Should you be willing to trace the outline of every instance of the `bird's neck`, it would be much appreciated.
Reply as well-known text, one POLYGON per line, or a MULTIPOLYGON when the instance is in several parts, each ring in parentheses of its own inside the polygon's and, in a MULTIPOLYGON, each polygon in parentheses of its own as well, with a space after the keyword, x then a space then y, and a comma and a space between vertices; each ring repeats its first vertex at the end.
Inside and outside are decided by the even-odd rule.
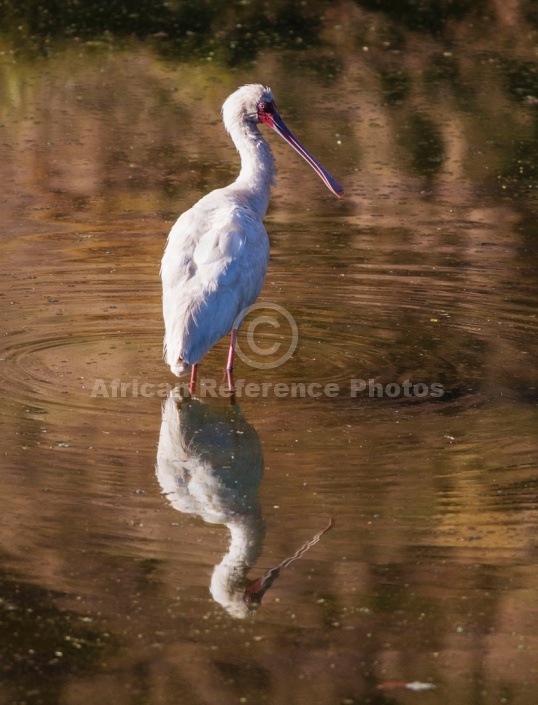
POLYGON ((234 185, 238 189, 248 197, 249 203, 260 219, 264 217, 268 206, 271 190, 276 172, 273 155, 268 144, 263 137, 255 123, 242 123, 230 134, 241 157, 241 171, 234 185))

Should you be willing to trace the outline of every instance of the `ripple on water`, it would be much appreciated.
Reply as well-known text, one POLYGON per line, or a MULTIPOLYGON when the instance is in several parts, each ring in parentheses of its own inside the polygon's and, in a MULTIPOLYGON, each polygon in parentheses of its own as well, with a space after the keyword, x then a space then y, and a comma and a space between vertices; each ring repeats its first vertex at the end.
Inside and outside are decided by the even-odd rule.
MULTIPOLYGON (((432 249, 431 243, 401 241, 401 231, 363 231, 353 243, 326 242, 324 233, 311 230, 282 243, 277 230, 270 268, 260 300, 285 307, 298 325, 298 348, 287 364, 269 369, 252 369, 238 361, 236 373, 256 380, 334 383, 346 388, 354 378, 399 382, 408 379, 419 382, 442 382, 447 389, 472 388, 491 355, 488 349, 502 349, 505 363, 512 355, 521 367, 512 376, 527 368, 519 353, 536 353, 536 294, 524 280, 505 282, 507 262, 517 257, 513 248, 466 251, 464 256, 455 248, 432 249)), ((17 243, 13 265, 3 273, 5 301, 4 335, 0 343, 2 386, 11 402, 35 403, 34 397, 47 403, 83 409, 95 408, 87 389, 98 379, 145 380, 174 383, 161 359, 162 328, 158 269, 164 238, 127 230, 120 232, 59 233, 24 236, 17 243)), ((259 326, 261 348, 277 343, 285 349, 291 334, 289 327, 259 326)), ((203 373, 220 375, 225 342, 204 361, 203 373)), ((247 319, 240 334, 240 343, 248 348, 247 319)))
POLYGON ((137 371, 141 369, 141 362, 160 350, 157 333, 127 333, 123 331, 93 332, 83 330, 72 334, 59 334, 55 337, 31 338, 27 335, 20 335, 2 350, 2 386, 7 397, 13 400, 25 403, 69 406, 73 409, 89 409, 95 407, 90 394, 95 384, 101 380, 106 384, 110 394, 110 384, 112 380, 119 379, 125 382, 135 376, 137 371))
POLYGON ((88 409, 96 407, 89 394, 96 379, 131 378, 143 371, 145 360, 156 360, 160 365, 161 341, 158 267, 161 239, 124 233, 96 233, 90 236, 56 233, 19 239, 13 266, 2 274, 4 300, 10 303, 4 307, 4 334, 0 341, 0 381, 5 397, 12 404, 59 405, 77 409, 88 409), (32 274, 20 275, 21 270, 32 274))
MULTIPOLYGON (((348 242, 335 257, 334 243, 323 243, 323 238, 307 232, 294 236, 293 243, 302 243, 301 249, 291 254, 299 263, 291 272, 285 263, 291 255, 275 246, 275 257, 261 298, 277 301, 291 312, 298 325, 300 343, 289 374, 344 384, 354 377, 396 382, 411 378, 416 381, 439 382, 455 392, 477 390, 488 370, 498 364, 495 351, 502 351, 503 367, 512 366, 509 373, 512 378, 520 376, 523 386, 532 378, 532 361, 537 355, 538 326, 535 312, 538 296, 532 277, 510 279, 508 273, 517 265, 518 251, 514 246, 478 247, 433 247, 432 241, 400 242, 402 233, 379 230, 375 234, 364 232, 357 235, 361 244, 350 247, 348 242)), ((273 331, 272 339, 278 340, 278 333, 273 331)))

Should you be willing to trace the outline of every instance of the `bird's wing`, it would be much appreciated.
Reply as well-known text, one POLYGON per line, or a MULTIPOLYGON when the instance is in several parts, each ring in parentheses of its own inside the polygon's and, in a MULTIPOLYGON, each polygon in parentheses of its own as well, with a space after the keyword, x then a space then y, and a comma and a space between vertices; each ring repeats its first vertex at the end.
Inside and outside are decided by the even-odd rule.
POLYGON ((227 207, 192 209, 179 220, 172 230, 161 270, 163 281, 163 306, 166 332, 165 341, 167 363, 176 364, 179 358, 191 364, 198 362, 217 341, 231 330, 238 315, 246 307, 255 301, 262 287, 268 260, 268 242, 263 223, 248 209, 231 202, 227 207))

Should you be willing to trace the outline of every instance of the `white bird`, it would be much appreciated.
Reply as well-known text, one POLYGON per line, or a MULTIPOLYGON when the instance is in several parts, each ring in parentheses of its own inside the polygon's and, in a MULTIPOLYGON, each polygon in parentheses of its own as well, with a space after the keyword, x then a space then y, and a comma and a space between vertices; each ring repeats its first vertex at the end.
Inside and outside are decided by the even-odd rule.
POLYGON ((262 222, 266 212, 275 175, 274 159, 269 146, 257 128, 260 122, 272 128, 310 164, 331 191, 339 197, 343 197, 343 189, 296 139, 286 126, 277 111, 273 94, 269 88, 259 84, 250 84, 241 87, 226 99, 222 109, 223 122, 240 155, 241 169, 238 178, 227 187, 214 190, 181 215, 170 232, 162 261, 161 274, 163 287, 164 357, 174 374, 181 377, 191 371, 191 391, 196 382, 196 365, 217 341, 231 331, 231 339, 226 369, 231 384, 236 335, 245 310, 256 301, 263 285, 269 258, 269 241, 262 222))

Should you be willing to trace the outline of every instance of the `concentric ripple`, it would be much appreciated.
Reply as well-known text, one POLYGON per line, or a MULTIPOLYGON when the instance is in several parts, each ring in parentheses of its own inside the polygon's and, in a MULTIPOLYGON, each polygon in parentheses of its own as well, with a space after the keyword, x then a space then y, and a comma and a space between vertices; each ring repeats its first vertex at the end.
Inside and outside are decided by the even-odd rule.
MULTIPOLYGON (((531 394, 538 327, 536 313, 537 294, 530 279, 510 280, 505 273, 520 265, 516 248, 504 246, 431 248, 427 238, 402 242, 402 231, 388 229, 344 232, 330 237, 302 226, 274 228, 272 259, 259 304, 285 309, 298 327, 297 347, 290 359, 263 370, 238 361, 235 375, 256 381, 334 384, 346 389, 355 378, 390 384, 409 380, 423 384, 442 383, 446 389, 475 391, 507 382, 522 394, 531 394), (503 379, 489 379, 502 363, 503 379)), ((122 397, 139 414, 147 407, 133 402, 142 383, 154 390, 175 382, 162 361, 159 265, 164 239, 125 228, 120 232, 56 233, 24 236, 10 244, 12 258, 2 273, 4 334, 0 341, 0 383, 4 397, 10 404, 58 405, 113 413, 122 397)), ((257 327, 254 338, 258 351, 272 348, 280 354, 290 342, 291 333, 283 321, 257 327)), ((226 352, 224 340, 203 362, 203 374, 219 376, 226 352)), ((248 346, 248 316, 240 332, 240 346, 248 346)))
POLYGON ((94 406, 90 392, 97 379, 109 381, 126 375, 131 378, 144 371, 144 360, 160 363, 161 340, 158 265, 159 238, 135 238, 132 233, 111 236, 104 233, 79 235, 57 233, 47 236, 28 236, 17 241, 13 267, 2 273, 4 334, 0 340, 0 384, 5 400, 12 404, 60 405, 75 409, 88 409, 94 406), (127 238, 131 244, 131 257, 125 257, 125 242, 127 238), (142 273, 140 259, 150 263, 142 273))
MULTIPOLYGON (((292 233, 293 249, 287 243, 273 248, 274 256, 261 299, 284 306, 293 316, 298 328, 299 341, 293 362, 271 372, 271 378, 310 380, 347 386, 352 378, 373 379, 388 383, 409 379, 423 383, 442 382, 449 391, 482 391, 492 384, 500 386, 510 378, 510 385, 520 390, 532 387, 533 370, 538 351, 536 343, 538 330, 536 311, 538 296, 531 276, 526 280, 517 249, 504 245, 476 248, 458 246, 437 251, 421 240, 401 243, 401 232, 393 230, 357 233, 352 242, 341 243, 335 236, 328 244, 323 238, 302 230, 292 233), (521 277, 515 282, 506 274, 520 267, 521 277), (497 369, 502 358, 503 375, 491 380, 497 369), (300 261, 300 266, 289 267, 290 262, 300 261)), ((266 330, 267 341, 285 341, 286 330, 266 330)))

